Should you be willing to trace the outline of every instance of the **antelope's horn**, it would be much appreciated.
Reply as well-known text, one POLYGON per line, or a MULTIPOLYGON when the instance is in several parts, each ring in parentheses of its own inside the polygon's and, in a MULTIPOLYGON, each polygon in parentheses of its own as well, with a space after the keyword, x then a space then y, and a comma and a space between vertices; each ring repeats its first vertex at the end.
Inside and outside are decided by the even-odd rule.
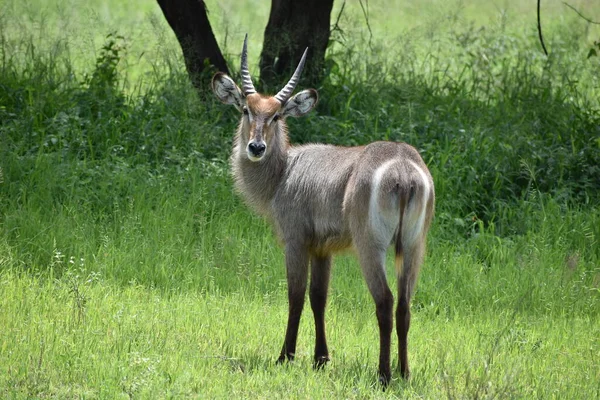
POLYGON ((243 46, 241 57, 241 66, 242 88, 243 92, 245 96, 256 93, 256 89, 254 87, 249 71, 248 67, 247 54, 247 44, 248 34, 246 34, 243 46))
POLYGON ((293 75, 288 82, 285 87, 274 96, 281 104, 285 104, 290 97, 299 81, 300 76, 302 72, 305 62, 307 54, 308 48, 306 48, 300 61, 293 75))

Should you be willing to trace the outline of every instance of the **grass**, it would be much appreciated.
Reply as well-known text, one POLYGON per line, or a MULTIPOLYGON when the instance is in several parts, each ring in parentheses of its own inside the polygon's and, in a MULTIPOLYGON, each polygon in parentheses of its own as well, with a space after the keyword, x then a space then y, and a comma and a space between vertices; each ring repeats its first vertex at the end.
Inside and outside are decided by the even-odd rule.
MULTIPOLYGON (((312 329, 306 318, 301 328, 299 359, 292 366, 275 366, 273 355, 277 352, 283 326, 267 322, 256 335, 256 320, 284 321, 283 294, 250 297, 239 293, 200 292, 192 291, 169 293, 134 284, 117 288, 92 278, 74 275, 60 282, 3 274, 2 281, 3 332, 0 341, 9 363, 2 363, 3 397, 74 397, 103 398, 130 397, 200 397, 204 398, 241 397, 326 397, 375 398, 384 395, 377 389, 374 367, 377 359, 376 326, 371 305, 361 301, 348 310, 337 296, 347 296, 335 289, 329 312, 329 335, 332 346, 333 362, 322 372, 314 372, 310 366, 312 329)), ((589 343, 589 337, 600 334, 600 328, 592 317, 558 318, 552 321, 538 315, 516 315, 509 310, 488 316, 459 311, 451 316, 422 310, 416 313, 411 343, 414 377, 408 384, 395 380, 385 395, 389 397, 476 397, 547 397, 594 398, 598 392, 597 344, 589 343)))
MULTIPOLYGON (((377 335, 374 308, 354 257, 347 253, 336 257, 327 316, 332 363, 317 373, 310 366, 314 335, 309 306, 302 320, 297 360, 287 367, 273 365, 283 338, 287 308, 282 252, 266 223, 249 212, 233 191, 227 161, 237 115, 211 98, 199 98, 187 82, 175 42, 155 3, 47 2, 31 1, 0 6, 0 327, 0 398, 238 398, 382 398, 599 398, 600 320, 600 106, 598 102, 598 59, 585 57, 600 33, 558 2, 543 3, 544 30, 551 57, 544 59, 537 44, 533 5, 424 1, 417 7, 404 2, 369 3, 370 37, 360 5, 348 2, 328 54, 328 75, 319 90, 321 99, 316 113, 290 123, 294 142, 320 141, 351 146, 381 139, 408 141, 419 148, 434 175, 438 204, 427 257, 414 301, 409 349, 413 375, 409 383, 396 379, 385 393, 376 387, 377 335)), ((256 65, 269 3, 207 2, 217 37, 233 65, 237 65, 239 38, 248 30, 252 65, 256 65)), ((571 3, 597 20, 587 2, 571 3)), ((390 284, 394 287, 392 260, 388 261, 390 284)))

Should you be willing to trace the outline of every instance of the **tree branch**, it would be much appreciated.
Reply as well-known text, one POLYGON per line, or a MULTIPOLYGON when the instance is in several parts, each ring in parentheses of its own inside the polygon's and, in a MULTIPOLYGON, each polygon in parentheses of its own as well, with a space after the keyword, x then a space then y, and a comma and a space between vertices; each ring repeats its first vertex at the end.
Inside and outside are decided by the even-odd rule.
POLYGON ((588 22, 594 24, 600 25, 600 22, 594 21, 588 18, 583 15, 575 8, 569 4, 565 2, 562 3, 574 11, 582 18, 588 22))
POLYGON ((333 26, 330 30, 330 34, 332 34, 334 32, 339 31, 342 36, 344 32, 343 31, 339 26, 339 22, 340 20, 346 4, 346 0, 344 0, 335 22, 333 26))
POLYGON ((363 13, 369 33, 369 42, 368 44, 370 49, 372 50, 372 46, 371 44, 373 36, 369 20, 368 4, 368 0, 364 0, 366 1, 366 10, 362 0, 359 0, 359 3, 363 12, 363 13))
POLYGON ((541 0, 537 0, 537 21, 538 31, 540 42, 544 51, 545 55, 548 56, 548 53, 544 43, 542 32, 540 17, 540 4, 541 0))

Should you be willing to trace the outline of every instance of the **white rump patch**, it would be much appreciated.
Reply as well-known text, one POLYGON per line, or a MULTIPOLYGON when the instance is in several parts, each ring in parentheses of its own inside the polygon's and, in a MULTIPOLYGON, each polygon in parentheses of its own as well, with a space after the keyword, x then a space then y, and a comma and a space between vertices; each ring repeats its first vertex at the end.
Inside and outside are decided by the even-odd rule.
POLYGON ((399 221, 399 209, 381 209, 379 202, 379 195, 381 182, 391 165, 399 161, 392 159, 387 161, 377 168, 373 176, 369 205, 369 219, 374 236, 380 244, 387 247, 392 239, 399 221))
MULTIPOLYGON (((405 218, 403 222, 402 233, 403 242, 409 247, 414 243, 423 230, 427 209, 427 205, 431 190, 430 183, 426 174, 416 163, 411 160, 407 160, 418 173, 422 180, 424 189, 423 197, 420 203, 421 205, 421 210, 415 210, 413 206, 408 208, 405 212, 405 218)), ((415 205, 420 202, 416 202, 415 205)))

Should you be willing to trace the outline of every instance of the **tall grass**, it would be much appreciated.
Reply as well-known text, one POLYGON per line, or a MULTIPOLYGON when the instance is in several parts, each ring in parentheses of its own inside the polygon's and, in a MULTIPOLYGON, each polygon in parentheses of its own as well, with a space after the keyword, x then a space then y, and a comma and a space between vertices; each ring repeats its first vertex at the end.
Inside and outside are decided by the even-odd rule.
MULTIPOLYGON (((151 9, 125 17, 127 6, 70 3, 59 11, 35 1, 0 7, 0 242, 0 397, 306 397, 375 397, 376 327, 371 300, 353 256, 336 257, 328 315, 328 328, 334 361, 322 375, 310 371, 312 328, 307 317, 301 328, 298 363, 277 370, 271 362, 279 348, 286 311, 283 255, 267 224, 247 210, 233 191, 227 160, 238 115, 207 96, 198 96, 188 82, 163 20, 151 9), (87 13, 94 14, 95 27, 86 27, 87 13), (124 27, 116 30, 107 14, 124 27)), ((362 10, 349 2, 327 56, 327 74, 319 90, 321 99, 316 112, 304 119, 289 121, 293 143, 324 142, 351 146, 377 140, 404 140, 418 147, 435 177, 437 199, 435 223, 429 238, 429 251, 416 294, 410 347, 414 377, 409 383, 394 382, 386 397, 463 397, 592 398, 600 392, 597 362, 600 300, 600 111, 598 103, 598 59, 584 57, 593 33, 549 6, 547 37, 552 53, 548 60, 539 54, 533 28, 521 29, 523 6, 505 6, 497 13, 476 2, 459 7, 427 0, 420 8, 392 3, 372 5, 368 15, 373 35, 365 30, 362 10)), ((215 28, 232 65, 237 65, 238 32, 251 30, 253 60, 257 60, 261 33, 248 21, 266 17, 266 6, 239 5, 240 14, 230 14, 225 4, 212 6, 215 28)))

